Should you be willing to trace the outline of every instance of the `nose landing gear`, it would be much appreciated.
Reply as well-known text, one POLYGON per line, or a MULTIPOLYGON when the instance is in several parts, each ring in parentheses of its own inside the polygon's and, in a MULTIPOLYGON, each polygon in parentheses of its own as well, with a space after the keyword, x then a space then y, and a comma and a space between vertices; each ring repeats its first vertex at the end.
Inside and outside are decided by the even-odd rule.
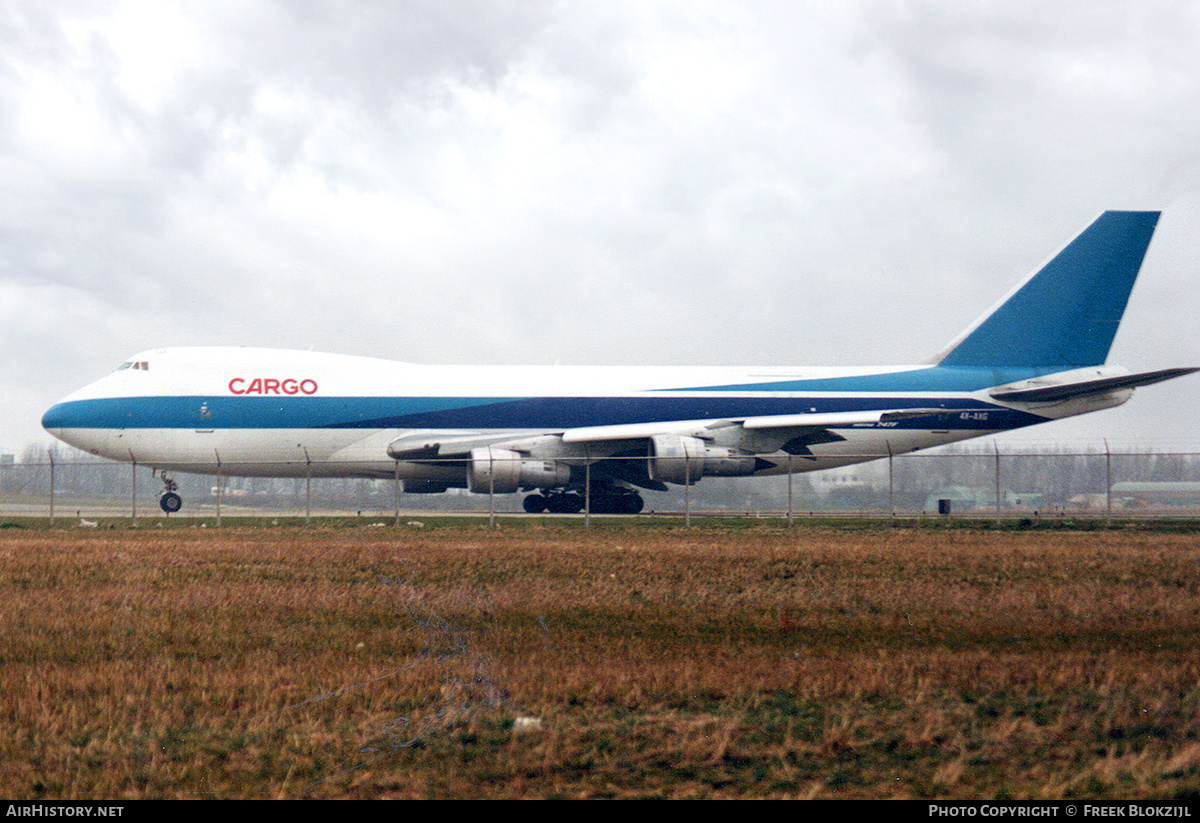
POLYGON ((165 513, 170 514, 178 512, 182 508, 183 502, 181 497, 176 491, 178 485, 173 479, 171 475, 166 472, 162 472, 160 476, 165 486, 164 490, 160 493, 159 502, 160 507, 165 513))

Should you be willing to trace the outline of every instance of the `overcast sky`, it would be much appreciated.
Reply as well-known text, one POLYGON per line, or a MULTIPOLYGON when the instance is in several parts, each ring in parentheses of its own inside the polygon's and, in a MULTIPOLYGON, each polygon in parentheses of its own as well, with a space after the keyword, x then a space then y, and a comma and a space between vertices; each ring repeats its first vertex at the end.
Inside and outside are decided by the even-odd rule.
MULTIPOLYGON (((457 2, 446 0, 367 2, 57 2, 6 0, 0 17, 0 452, 50 440, 38 423, 47 406, 143 349, 177 345, 246 345, 324 350, 427 363, 867 365, 924 361, 1104 209, 1163 209, 1164 215, 1110 359, 1134 369, 1200 364, 1200 4, 1185 2, 615 2, 457 2)), ((1147 441, 1200 448, 1199 376, 1144 389, 1124 408, 1038 428, 1027 439, 1147 441)))

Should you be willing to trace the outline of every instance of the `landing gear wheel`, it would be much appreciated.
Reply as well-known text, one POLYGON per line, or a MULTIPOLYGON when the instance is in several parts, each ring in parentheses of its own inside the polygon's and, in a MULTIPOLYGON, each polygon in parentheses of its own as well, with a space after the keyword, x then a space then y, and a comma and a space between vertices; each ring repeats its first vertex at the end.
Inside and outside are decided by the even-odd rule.
POLYGON ((533 514, 537 514, 546 511, 547 507, 547 502, 546 498, 539 494, 532 494, 525 497, 523 501, 524 510, 528 513, 533 514))
POLYGON ((545 497, 546 505, 547 510, 552 513, 563 514, 573 514, 582 511, 584 507, 584 502, 583 497, 577 494, 569 493, 553 493, 545 497))
POLYGON ((178 512, 182 507, 183 502, 181 496, 175 492, 179 485, 173 479, 172 475, 166 471, 162 471, 160 475, 164 488, 159 497, 159 505, 165 513, 170 514, 178 512))
POLYGON ((637 514, 644 508, 644 502, 640 495, 630 492, 615 492, 596 495, 592 501, 592 512, 599 514, 637 514))

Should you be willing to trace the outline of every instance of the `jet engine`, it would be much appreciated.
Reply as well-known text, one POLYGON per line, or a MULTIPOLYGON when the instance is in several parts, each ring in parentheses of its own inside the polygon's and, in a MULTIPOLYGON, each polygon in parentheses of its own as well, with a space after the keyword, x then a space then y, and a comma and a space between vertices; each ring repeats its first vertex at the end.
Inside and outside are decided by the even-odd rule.
POLYGON ((693 484, 704 476, 746 476, 754 473, 759 464, 753 455, 726 447, 711 447, 699 438, 669 434, 651 436, 648 457, 648 473, 651 480, 684 485, 693 484))
POLYGON ((517 452, 500 448, 478 447, 471 450, 467 470, 468 489, 476 493, 510 493, 522 488, 554 488, 567 484, 570 479, 570 467, 555 461, 526 459, 517 452))

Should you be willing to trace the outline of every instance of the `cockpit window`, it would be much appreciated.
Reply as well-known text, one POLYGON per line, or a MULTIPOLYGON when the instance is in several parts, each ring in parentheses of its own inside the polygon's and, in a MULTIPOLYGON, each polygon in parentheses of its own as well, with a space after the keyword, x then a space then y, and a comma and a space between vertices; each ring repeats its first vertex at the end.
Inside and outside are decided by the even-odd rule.
POLYGON ((147 361, 127 361, 119 366, 117 370, 135 369, 136 370, 148 370, 149 365, 147 361))

